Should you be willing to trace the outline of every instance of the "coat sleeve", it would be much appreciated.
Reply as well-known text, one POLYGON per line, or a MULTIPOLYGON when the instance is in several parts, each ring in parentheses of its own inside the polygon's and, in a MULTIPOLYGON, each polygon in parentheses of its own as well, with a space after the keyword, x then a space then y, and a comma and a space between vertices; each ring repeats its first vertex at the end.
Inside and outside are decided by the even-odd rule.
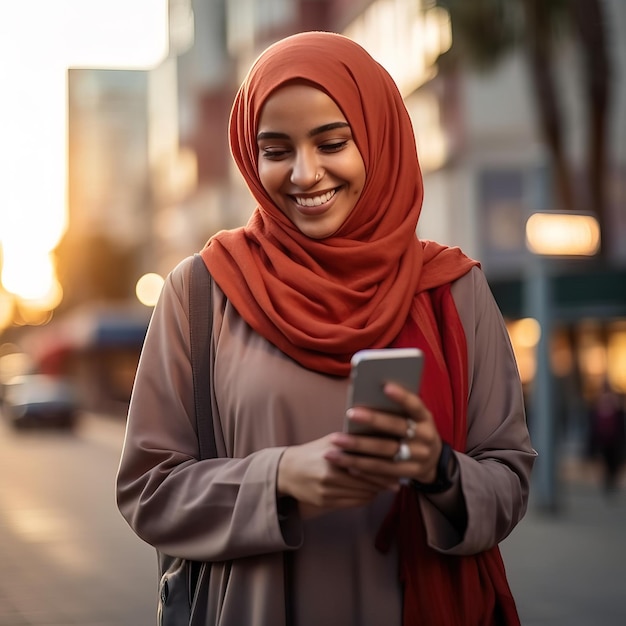
POLYGON ((526 421, 522 389, 516 362, 505 324, 482 271, 476 268, 454 283, 452 291, 467 338, 469 369, 469 383, 467 448, 465 453, 455 453, 457 463, 452 489, 437 496, 419 496, 427 529, 429 545, 441 552, 460 555, 477 553, 492 547, 506 538, 525 514, 528 501, 530 476, 536 453, 532 447, 526 421), (455 500, 464 504, 464 528, 455 527, 442 511, 453 509, 455 500))
MULTIPOLYGON (((219 561, 296 548, 301 544, 300 526, 296 516, 279 509, 276 494, 276 476, 279 459, 285 448, 266 448, 241 459, 225 458, 198 460, 199 454, 194 413, 193 386, 191 372, 188 309, 191 258, 185 260, 168 276, 150 322, 138 366, 129 408, 125 439, 116 481, 117 504, 124 518, 140 538, 169 555, 198 560, 219 561)), ((218 449, 223 455, 223 443, 218 441, 218 449)))

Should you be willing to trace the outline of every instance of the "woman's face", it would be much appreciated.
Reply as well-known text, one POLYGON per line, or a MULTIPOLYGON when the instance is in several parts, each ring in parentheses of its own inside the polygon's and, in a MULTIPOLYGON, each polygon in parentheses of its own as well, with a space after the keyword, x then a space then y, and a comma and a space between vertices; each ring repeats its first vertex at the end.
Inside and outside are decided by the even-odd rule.
POLYGON ((261 113, 257 135, 258 153, 258 170, 261 183, 272 200, 303 234, 315 239, 321 239, 331 236, 339 229, 353 209, 361 194, 366 180, 365 165, 353 138, 351 129, 340 109, 327 94, 309 85, 293 84, 278 89, 266 101, 261 113))

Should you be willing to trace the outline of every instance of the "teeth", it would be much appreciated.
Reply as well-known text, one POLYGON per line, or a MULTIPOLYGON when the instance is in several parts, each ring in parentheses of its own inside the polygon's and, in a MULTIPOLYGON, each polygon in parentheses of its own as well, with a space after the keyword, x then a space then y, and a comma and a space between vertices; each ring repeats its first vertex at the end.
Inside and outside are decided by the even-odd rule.
POLYGON ((297 203, 302 206, 309 206, 307 207, 319 206, 329 201, 335 194, 335 190, 332 190, 320 196, 313 197, 309 197, 303 198, 304 197, 294 196, 297 203))

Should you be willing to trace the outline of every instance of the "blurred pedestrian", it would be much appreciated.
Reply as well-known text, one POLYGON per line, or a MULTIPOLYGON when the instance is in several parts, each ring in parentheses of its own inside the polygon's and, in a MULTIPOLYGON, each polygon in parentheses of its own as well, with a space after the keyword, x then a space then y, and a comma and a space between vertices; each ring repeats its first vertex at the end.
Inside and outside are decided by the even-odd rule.
POLYGON ((388 73, 352 40, 334 33, 314 32, 291 36, 271 46, 257 59, 236 96, 230 118, 231 152, 258 206, 245 227, 213 235, 201 254, 214 279, 213 378, 210 382, 219 458, 199 462, 194 420, 187 305, 191 259, 186 259, 169 275, 149 328, 135 382, 117 485, 120 511, 141 538, 168 554, 212 563, 209 586, 190 594, 190 602, 208 607, 196 625, 258 626, 497 625, 519 624, 498 546, 525 514, 534 454, 526 426, 520 381, 506 329, 480 266, 457 249, 416 238, 416 228, 422 205, 423 190, 412 125, 401 95, 388 73), (388 383, 384 391, 403 407, 404 417, 363 409, 351 411, 349 419, 378 429, 387 437, 349 436, 343 429, 351 355, 359 349, 416 346, 426 354, 420 394, 388 383))
POLYGON ((613 493, 617 489, 619 473, 624 463, 626 444, 626 432, 624 402, 620 396, 612 390, 609 384, 605 383, 602 390, 597 397, 590 410, 590 426, 591 448, 599 458, 602 464, 603 480, 603 485, 607 494, 613 493))

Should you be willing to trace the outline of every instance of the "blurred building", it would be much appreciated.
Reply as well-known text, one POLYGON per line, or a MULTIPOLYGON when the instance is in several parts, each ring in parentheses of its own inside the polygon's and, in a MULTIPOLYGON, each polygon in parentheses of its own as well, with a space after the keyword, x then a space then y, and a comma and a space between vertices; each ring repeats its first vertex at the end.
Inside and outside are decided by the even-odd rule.
MULTIPOLYGON (((520 53, 509 54, 494 70, 486 74, 466 71, 456 75, 456 93, 461 102, 460 138, 448 164, 426 180, 425 212, 432 201, 430 215, 446 214, 455 230, 440 230, 444 224, 434 225, 435 238, 446 238, 460 244, 480 258, 495 295, 506 317, 513 321, 528 316, 529 306, 527 291, 533 260, 525 245, 525 222, 532 212, 554 209, 549 191, 553 175, 546 147, 539 136, 533 89, 525 59, 520 53)), ((599 390, 606 379, 622 393, 626 392, 626 123, 626 50, 621 33, 626 23, 626 5, 618 0, 603 1, 610 66, 610 103, 607 129, 606 222, 603 231, 603 255, 595 258, 549 259, 544 264, 551 296, 551 364, 557 386, 556 403, 564 421, 575 415, 573 427, 585 424, 585 404, 599 390)), ((574 191, 584 198, 585 188, 575 185, 585 177, 589 146, 589 113, 585 97, 585 78, 581 47, 573 33, 563 38, 555 48, 555 72, 567 157, 575 180, 574 191)), ((525 339, 512 332, 523 377, 531 385, 537 363, 533 359, 534 344, 525 345, 525 339)), ((581 207, 594 213, 595 206, 581 207)))
MULTIPOLYGON (((245 224, 254 206, 229 155, 227 125, 232 98, 251 62, 270 42, 302 30, 330 30, 343 33, 362 43, 395 77, 413 119, 424 176, 425 198, 419 229, 420 236, 459 246, 481 261, 496 297, 508 321, 524 379, 530 386, 535 372, 534 345, 517 322, 527 316, 525 288, 530 257, 525 245, 524 224, 533 211, 551 209, 548 189, 551 177, 548 155, 539 134, 527 68, 520 52, 511 52, 488 74, 458 65, 444 69, 438 58, 454 45, 447 13, 433 0, 170 0, 170 56, 151 71, 70 70, 70 227, 58 253, 65 297, 56 317, 64 316, 87 301, 113 303, 135 321, 140 308, 134 293, 136 281, 148 271, 165 275, 179 260, 199 249, 216 230, 245 224)), ((575 403, 594 392, 609 373, 614 386, 626 392, 626 119, 626 48, 620 31, 626 24, 626 5, 620 0, 605 0, 612 64, 612 97, 607 180, 609 229, 603 233, 606 253, 599 259, 551 262, 549 279, 553 300, 552 366, 560 386, 576 391, 559 396, 575 403)), ((574 170, 584 167, 586 112, 580 96, 581 66, 575 39, 565 37, 557 48, 557 75, 567 132, 567 148, 574 170)), ((121 369, 131 373, 138 346, 121 369)))
MULTIPOLYGON (((519 321, 528 316, 528 269, 533 261, 525 243, 525 222, 533 212, 554 209, 549 191, 552 175, 549 156, 538 130, 537 115, 526 61, 520 51, 510 53, 487 74, 461 65, 442 71, 438 58, 449 46, 450 27, 437 4, 429 0, 344 1, 234 0, 221 3, 193 2, 196 19, 196 45, 178 59, 182 90, 181 138, 198 157, 198 188, 185 203, 206 220, 207 231, 198 230, 197 248, 211 231, 245 222, 253 205, 229 159, 226 140, 227 117, 232 96, 253 59, 273 40, 300 30, 325 29, 345 33, 366 47, 395 76, 413 119, 424 174, 425 198, 419 229, 421 236, 460 246, 482 262, 495 295, 507 319, 525 383, 530 391, 536 367, 536 337, 523 330, 532 327, 519 321)), ((549 264, 551 365, 556 385, 556 407, 563 428, 583 436, 585 404, 607 377, 616 388, 626 392, 626 153, 626 130, 623 112, 626 108, 626 50, 619 29, 626 24, 626 6, 618 0, 604 1, 612 67, 610 120, 606 179, 608 228, 603 233, 603 257, 595 259, 550 260, 549 264)), ((580 49, 571 33, 555 46, 555 66, 568 155, 574 174, 582 173, 586 160, 587 120, 582 91, 580 49)))

